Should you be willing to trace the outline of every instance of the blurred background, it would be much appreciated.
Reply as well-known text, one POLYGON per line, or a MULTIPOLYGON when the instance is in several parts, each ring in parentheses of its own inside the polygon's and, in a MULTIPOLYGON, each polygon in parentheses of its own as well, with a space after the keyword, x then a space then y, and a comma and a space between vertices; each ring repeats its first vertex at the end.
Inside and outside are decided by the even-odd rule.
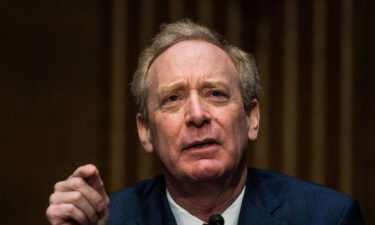
POLYGON ((232 42, 255 56, 261 75, 264 94, 261 100, 262 117, 260 138, 249 146, 249 164, 254 167, 266 168, 330 187, 348 194, 359 201, 368 224, 375 224, 375 92, 374 88, 375 80, 374 68, 375 60, 375 2, 370 0, 231 0, 78 0, 38 0, 5 2, 0 3, 1 12, 0 111, 0 161, 1 225, 22 225, 47 224, 44 214, 54 183, 65 178, 78 166, 87 163, 93 163, 98 166, 105 181, 107 190, 111 192, 162 172, 159 162, 154 157, 143 152, 139 144, 135 126, 135 108, 129 93, 129 84, 139 54, 157 31, 160 24, 186 18, 209 26, 226 37, 232 42))

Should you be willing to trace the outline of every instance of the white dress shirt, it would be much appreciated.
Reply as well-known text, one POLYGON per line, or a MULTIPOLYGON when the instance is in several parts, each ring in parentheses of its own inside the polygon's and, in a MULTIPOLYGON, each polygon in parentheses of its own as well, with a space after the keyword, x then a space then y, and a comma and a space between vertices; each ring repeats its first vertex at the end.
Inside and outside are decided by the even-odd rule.
MULTIPOLYGON (((167 189, 166 193, 169 204, 177 223, 177 225, 201 225, 205 223, 205 222, 194 216, 175 202, 167 189)), ((238 223, 239 216, 242 202, 245 190, 245 186, 237 198, 221 215, 223 216, 225 223, 225 225, 237 225, 238 223)))

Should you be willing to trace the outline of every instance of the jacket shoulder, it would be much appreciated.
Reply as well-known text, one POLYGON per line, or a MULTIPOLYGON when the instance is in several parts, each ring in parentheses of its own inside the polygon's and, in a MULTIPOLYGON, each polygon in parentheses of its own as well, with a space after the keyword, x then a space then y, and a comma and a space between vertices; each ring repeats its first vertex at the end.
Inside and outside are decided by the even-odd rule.
POLYGON ((313 197, 327 199, 331 200, 336 199, 336 200, 345 202, 352 199, 349 196, 333 189, 325 187, 321 185, 310 182, 304 181, 300 179, 279 173, 266 170, 258 169, 249 169, 250 179, 254 179, 261 183, 266 183, 272 187, 274 192, 281 194, 285 201, 285 198, 294 196, 297 198, 302 197, 300 198, 311 196, 309 197, 313 197))
POLYGON ((357 202, 347 195, 332 189, 316 184, 278 173, 259 169, 249 169, 249 173, 248 182, 249 186, 257 191, 257 197, 261 196, 261 202, 270 202, 269 199, 276 199, 279 204, 278 208, 272 212, 274 216, 290 224, 364 224, 362 215, 357 202))

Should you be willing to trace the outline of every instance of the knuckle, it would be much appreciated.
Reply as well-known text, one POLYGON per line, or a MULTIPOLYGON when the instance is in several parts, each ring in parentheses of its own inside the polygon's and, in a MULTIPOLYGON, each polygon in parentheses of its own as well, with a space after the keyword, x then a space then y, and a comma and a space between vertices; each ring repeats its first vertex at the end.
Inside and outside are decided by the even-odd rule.
POLYGON ((55 210, 54 211, 54 206, 50 205, 46 210, 45 213, 48 218, 52 216, 53 215, 55 210))
POLYGON ((70 204, 67 204, 65 207, 66 212, 69 214, 73 214, 73 213, 75 209, 74 205, 70 204))
POLYGON ((56 202, 56 192, 55 192, 51 194, 49 198, 49 203, 52 204, 56 202))
POLYGON ((88 218, 83 214, 79 214, 78 216, 77 214, 77 218, 80 222, 81 221, 82 224, 89 224, 88 218))
POLYGON ((73 192, 72 195, 72 200, 74 201, 78 201, 82 200, 83 197, 81 192, 73 192))
POLYGON ((104 206, 104 202, 103 199, 99 197, 94 197, 96 198, 92 198, 91 200, 95 208, 98 209, 102 207, 103 204, 104 206))
POLYGON ((59 190, 61 186, 62 186, 64 182, 62 181, 57 182, 54 186, 54 191, 59 190))
POLYGON ((73 177, 75 178, 71 178, 70 183, 71 187, 75 189, 82 187, 84 184, 84 183, 83 179, 78 177, 73 177))

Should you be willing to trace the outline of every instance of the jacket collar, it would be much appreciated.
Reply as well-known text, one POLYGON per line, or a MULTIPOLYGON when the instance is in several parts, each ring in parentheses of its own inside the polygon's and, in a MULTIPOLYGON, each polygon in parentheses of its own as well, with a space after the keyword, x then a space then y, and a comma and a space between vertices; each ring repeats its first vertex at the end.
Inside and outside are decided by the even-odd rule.
MULTIPOLYGON (((244 198, 242 203, 238 225, 289 225, 286 223, 279 220, 273 215, 282 204, 283 199, 280 197, 278 183, 273 179, 269 179, 267 174, 263 174, 257 169, 249 169, 248 174, 244 198)), ((151 224, 170 225, 176 225, 176 221, 170 208, 166 196, 166 190, 164 177, 159 177, 155 179, 155 185, 149 189, 150 193, 147 201, 149 206, 147 210, 148 218, 143 218, 136 221, 134 220, 127 221, 124 225, 147 225, 151 224)))

